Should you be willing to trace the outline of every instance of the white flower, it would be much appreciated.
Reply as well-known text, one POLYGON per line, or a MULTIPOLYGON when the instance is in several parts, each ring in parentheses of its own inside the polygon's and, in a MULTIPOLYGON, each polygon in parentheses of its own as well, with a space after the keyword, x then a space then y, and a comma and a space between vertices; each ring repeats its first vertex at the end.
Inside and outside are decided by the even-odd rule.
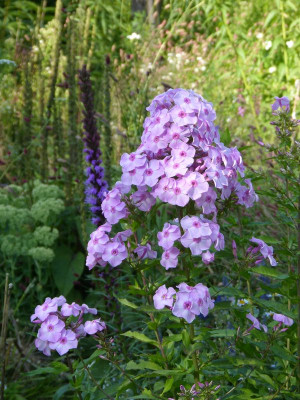
POLYGON ((268 73, 272 73, 275 72, 277 68, 275 66, 271 66, 273 67, 270 67, 268 71, 270 72, 268 73))
POLYGON ((287 41, 286 44, 288 48, 289 48, 293 47, 294 43, 293 40, 289 40, 291 41, 287 41))
POLYGON ((202 65, 204 66, 201 66, 201 70, 204 71, 206 70, 206 66, 202 65))
POLYGON ((256 34, 256 38, 258 39, 262 39, 263 37, 263 33, 259 32, 256 34))
POLYGON ((265 50, 269 50, 272 46, 272 41, 265 41, 263 44, 263 45, 265 49, 265 50))
POLYGON ((194 72, 197 73, 199 72, 199 68, 197 66, 195 69, 194 67, 194 72))
POLYGON ((127 36, 128 39, 132 41, 133 40, 139 40, 141 37, 141 35, 134 32, 132 34, 127 36))
POLYGON ((198 58, 197 56, 197 61, 201 64, 205 64, 205 60, 200 56, 198 58))
POLYGON ((241 299, 237 300, 237 306, 242 307, 240 306, 244 306, 244 305, 249 303, 250 302, 246 299, 241 299))

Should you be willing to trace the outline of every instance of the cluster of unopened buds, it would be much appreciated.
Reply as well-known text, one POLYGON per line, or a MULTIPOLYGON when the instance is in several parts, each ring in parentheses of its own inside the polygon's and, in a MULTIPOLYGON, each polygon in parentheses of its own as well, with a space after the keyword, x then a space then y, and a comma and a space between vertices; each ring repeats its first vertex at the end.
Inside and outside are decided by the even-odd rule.
POLYGON ((208 315, 209 310, 214 307, 214 300, 211 299, 209 291, 207 287, 201 283, 199 283, 193 287, 188 285, 185 283, 181 283, 176 287, 180 290, 176 292, 174 288, 171 287, 167 289, 165 285, 159 287, 153 297, 154 307, 159 310, 164 308, 166 306, 170 308, 173 314, 178 317, 183 318, 190 324, 195 318, 201 314, 205 317, 208 315), (173 305, 174 299, 174 295, 176 295, 174 307, 173 305))
POLYGON ((42 351, 45 355, 50 356, 52 350, 56 350, 61 355, 67 353, 70 349, 77 348, 79 339, 87 335, 95 335, 99 332, 103 331, 106 327, 105 323, 99 319, 84 321, 84 315, 89 314, 96 315, 98 311, 94 308, 90 308, 85 304, 80 305, 75 303, 68 304, 63 296, 52 298, 46 298, 43 304, 36 307, 34 313, 31 317, 31 323, 40 324, 35 344, 38 350, 42 351))
MULTIPOLYGON (((193 400, 206 398, 210 398, 215 395, 218 390, 220 389, 220 385, 216 386, 213 386, 213 382, 212 381, 210 382, 200 383, 194 384, 190 389, 186 389, 183 385, 180 385, 180 392, 178 393, 179 399, 189 400, 193 400)), ((168 400, 176 400, 173 398, 168 398, 168 400)), ((220 399, 215 399, 218 400, 220 399)))

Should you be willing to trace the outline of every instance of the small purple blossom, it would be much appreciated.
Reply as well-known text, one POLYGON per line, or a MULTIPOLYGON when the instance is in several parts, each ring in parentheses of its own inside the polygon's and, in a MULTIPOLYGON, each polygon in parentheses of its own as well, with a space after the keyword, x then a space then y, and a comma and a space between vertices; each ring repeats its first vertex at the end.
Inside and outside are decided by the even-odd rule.
POLYGON ((288 112, 290 108, 290 103, 289 99, 285 96, 281 97, 282 98, 274 96, 275 100, 271 107, 273 112, 278 110, 280 107, 281 111, 288 112))
POLYGON ((165 267, 166 271, 167 270, 171 268, 176 268, 176 267, 178 263, 178 256, 180 253, 179 249, 175 247, 171 247, 163 252, 160 264, 165 267))
POLYGON ((137 254, 139 259, 155 259, 157 256, 157 252, 151 249, 151 246, 148 242, 145 246, 139 245, 138 244, 137 248, 133 251, 137 254))
POLYGON ((181 234, 180 232, 180 228, 176 225, 172 225, 168 223, 165 223, 162 232, 158 232, 157 237, 159 246, 163 247, 164 250, 167 250, 171 248, 176 240, 180 238, 181 234))
POLYGON ((267 328, 266 325, 260 323, 258 319, 254 317, 251 313, 249 313, 245 316, 253 323, 252 326, 247 330, 249 331, 253 329, 254 328, 260 330, 261 330, 261 328, 265 331, 263 332, 267 332, 267 328))
POLYGON ((165 285, 159 287, 156 291, 154 297, 153 295, 154 307, 157 309, 163 309, 165 306, 172 307, 174 301, 173 297, 176 292, 173 287, 171 287, 167 289, 165 285))
POLYGON ((259 239, 253 237, 250 241, 257 244, 260 252, 263 257, 263 258, 267 259, 268 258, 271 265, 271 266, 275 266, 278 264, 273 256, 273 248, 272 246, 268 246, 265 242, 259 239))
POLYGON ((87 321, 85 322, 84 327, 84 331, 88 334, 92 335, 98 332, 100 332, 106 329, 106 324, 102 321, 99 319, 95 319, 97 320, 87 321))

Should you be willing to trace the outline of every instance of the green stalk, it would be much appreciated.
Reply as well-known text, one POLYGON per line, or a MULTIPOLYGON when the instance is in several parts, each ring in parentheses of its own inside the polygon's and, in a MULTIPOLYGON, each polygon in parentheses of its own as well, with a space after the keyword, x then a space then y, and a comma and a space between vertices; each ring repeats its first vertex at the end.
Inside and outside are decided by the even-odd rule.
MULTIPOLYGON (((199 382, 200 381, 199 368, 197 356, 195 351, 193 351, 192 356, 194 367, 195 371, 194 372, 195 383, 199 382)), ((192 322, 190 325, 190 332, 189 332, 191 344, 193 345, 194 337, 194 326, 192 322)))
POLYGON ((290 80, 289 79, 288 59, 288 56, 286 42, 286 31, 285 22, 284 7, 283 2, 284 1, 280 0, 280 7, 281 19, 281 23, 283 42, 283 50, 285 69, 286 81, 290 80))
POLYGON ((261 129, 259 123, 255 109, 255 106, 253 100, 253 93, 252 88, 247 79, 244 69, 244 64, 240 56, 231 31, 229 27, 229 24, 227 20, 225 11, 226 10, 222 9, 222 18, 226 31, 228 37, 235 54, 238 66, 240 70, 244 86, 249 98, 249 101, 251 110, 258 133, 261 133, 261 129))
POLYGON ((53 51, 53 61, 51 75, 50 87, 50 91, 47 103, 46 110, 46 119, 44 125, 42 136, 42 177, 43 181, 47 180, 48 176, 48 131, 47 127, 50 122, 52 111, 52 107, 54 102, 55 96, 55 91, 58 73, 59 62, 60 56, 60 52, 62 33, 62 6, 62 0, 57 0, 56 4, 55 15, 55 21, 56 33, 54 46, 53 51))

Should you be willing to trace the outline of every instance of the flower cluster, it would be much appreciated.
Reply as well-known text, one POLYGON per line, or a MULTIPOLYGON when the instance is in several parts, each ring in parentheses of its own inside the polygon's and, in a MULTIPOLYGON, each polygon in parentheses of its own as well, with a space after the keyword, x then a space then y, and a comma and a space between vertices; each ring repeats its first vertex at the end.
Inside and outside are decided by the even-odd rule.
POLYGON ((171 308, 173 315, 184 319, 190 324, 195 318, 195 317, 201 314, 205 317, 208 315, 209 310, 214 307, 214 301, 211 299, 208 288, 201 283, 199 283, 193 287, 188 285, 185 283, 181 283, 176 287, 180 290, 176 292, 174 288, 171 287, 167 289, 165 285, 159 287, 153 297, 154 305, 155 309, 161 309, 166 306, 171 308), (173 307, 174 298, 172 297, 176 294, 175 302, 173 307))
MULTIPOLYGON (((182 385, 180 385, 180 393, 178 393, 179 399, 182 398, 194 400, 198 399, 209 398, 209 399, 220 389, 220 385, 215 386, 214 388, 213 383, 212 381, 210 382, 200 383, 194 384, 189 390, 187 389, 182 385)), ((170 398, 167 400, 175 400, 174 398, 170 398)))
MULTIPOLYGON (((214 255, 209 250, 213 244, 217 251, 224 248, 224 240, 216 220, 218 210, 216 204, 218 197, 224 200, 230 198, 238 204, 250 207, 258 198, 253 189, 250 179, 245 179, 243 184, 239 182, 238 177, 244 177, 244 168, 240 152, 235 148, 228 148, 221 142, 218 130, 214 123, 216 115, 211 103, 207 102, 203 97, 191 91, 180 89, 172 89, 156 97, 147 109, 151 115, 145 119, 141 143, 137 150, 130 154, 123 154, 120 161, 122 172, 121 180, 106 195, 102 205, 102 210, 107 222, 113 225, 128 217, 132 206, 144 212, 150 211, 157 199, 174 206, 185 207, 191 200, 203 215, 187 217, 180 222, 185 234, 181 235, 179 226, 175 227, 175 233, 169 232, 164 228, 162 235, 170 233, 171 237, 177 236, 173 241, 180 239, 182 245, 190 249, 192 255, 202 255, 203 262, 207 264, 214 260, 214 255), (214 222, 204 218, 203 214, 212 216, 214 222)), ((177 267, 179 250, 171 244, 171 239, 163 239, 160 235, 159 244, 164 250, 160 263, 167 269, 177 267)), ((104 265, 106 260, 101 255, 101 251, 89 252, 88 265, 90 269, 97 264, 104 265)), ((119 259, 114 265, 120 264, 119 259)), ((123 248, 124 259, 126 253, 123 248)))
POLYGON ((90 240, 88 243, 88 254, 86 264, 90 270, 91 269, 98 264, 104 267, 108 263, 113 267, 120 265, 124 259, 128 258, 128 252, 124 242, 132 235, 132 231, 128 230, 117 233, 113 239, 110 239, 106 232, 110 232, 112 227, 109 223, 105 223, 97 228, 90 236, 90 240))
POLYGON ((51 356, 51 350, 56 350, 61 356, 73 348, 77 348, 79 339, 87 334, 93 335, 104 330, 106 327, 105 323, 99 319, 83 322, 83 318, 84 314, 88 314, 96 315, 98 311, 94 308, 89 308, 86 304, 80 305, 74 303, 68 304, 63 296, 52 298, 46 298, 43 304, 36 307, 34 313, 31 317, 31 322, 40 325, 35 343, 35 346, 47 356, 51 356))
POLYGON ((275 266, 278 264, 273 256, 273 248, 272 246, 268 246, 263 240, 259 239, 253 237, 250 241, 258 245, 254 247, 252 247, 252 246, 247 249, 247 253, 251 255, 251 257, 256 257, 255 265, 261 263, 263 259, 268 259, 271 265, 271 266, 275 266), (257 256, 258 253, 260 253, 260 256, 257 256))
POLYGON ((158 232, 157 236, 159 245, 164 249, 160 263, 168 270, 170 268, 175 268, 178 263, 178 256, 180 252, 178 248, 173 246, 175 241, 179 240, 184 247, 190 249, 192 255, 197 256, 202 254, 202 261, 206 264, 211 263, 214 259, 214 254, 209 252, 209 250, 213 244, 216 250, 224 250, 224 237, 220 232, 219 225, 200 215, 199 217, 195 216, 186 216, 180 220, 180 224, 184 232, 182 236, 179 226, 166 223, 163 228, 162 232, 158 232))

